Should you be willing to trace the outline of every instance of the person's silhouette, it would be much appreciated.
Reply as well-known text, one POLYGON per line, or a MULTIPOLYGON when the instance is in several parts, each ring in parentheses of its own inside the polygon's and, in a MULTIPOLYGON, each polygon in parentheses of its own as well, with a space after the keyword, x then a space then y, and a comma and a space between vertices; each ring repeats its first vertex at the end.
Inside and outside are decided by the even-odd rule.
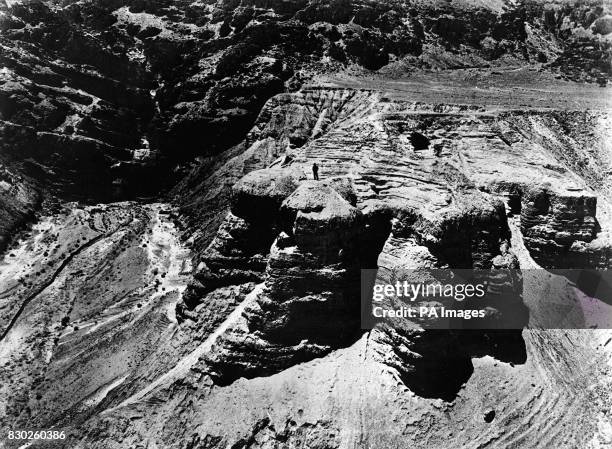
POLYGON ((318 165, 315 163, 314 162, 312 168, 313 176, 314 180, 319 180, 318 171, 318 165))

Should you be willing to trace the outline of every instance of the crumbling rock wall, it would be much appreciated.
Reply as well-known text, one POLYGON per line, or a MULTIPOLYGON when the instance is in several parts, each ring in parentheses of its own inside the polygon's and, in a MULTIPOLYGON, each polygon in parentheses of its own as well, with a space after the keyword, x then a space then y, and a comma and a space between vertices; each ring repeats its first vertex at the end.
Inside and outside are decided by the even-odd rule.
MULTIPOLYGON (((393 259, 404 263, 414 258, 413 267, 489 268, 517 266, 507 248, 510 235, 503 203, 499 198, 478 189, 465 170, 448 160, 435 160, 432 149, 403 149, 402 135, 410 135, 418 114, 396 129, 401 117, 394 113, 391 127, 385 112, 389 105, 366 92, 355 95, 333 89, 312 91, 272 100, 260 117, 251 146, 256 148, 265 137, 261 130, 278 130, 278 117, 290 117, 294 125, 283 128, 289 133, 314 129, 309 109, 301 109, 305 98, 318 98, 319 104, 335 105, 334 98, 343 98, 342 119, 328 120, 324 132, 305 139, 299 146, 289 145, 277 166, 249 173, 234 186, 230 212, 213 241, 202 254, 202 267, 196 275, 200 286, 192 286, 183 307, 190 308, 207 302, 206 293, 220 285, 257 280, 264 288, 246 307, 241 322, 221 337, 206 361, 219 383, 226 384, 242 376, 250 377, 268 374, 352 343, 360 334, 360 268, 369 267, 393 268, 393 259), (382 168, 400 159, 413 159, 413 167, 406 174, 382 168), (318 162, 324 178, 320 181, 308 180, 310 166, 305 160, 318 162), (376 145, 384 145, 383 149, 362 144, 363 135, 389 132, 387 139, 376 136, 376 145), (416 193, 420 196, 401 198, 392 192, 407 189, 416 193), (335 142, 351 134, 357 148, 335 142), (308 155, 320 148, 328 150, 317 160, 308 155), (387 150, 389 159, 374 159, 377 152, 387 150), (367 185, 385 185, 389 186, 373 192, 367 185)), ((418 370, 412 357, 402 360, 406 382, 418 384, 423 369, 435 370, 427 363, 434 363, 441 348, 423 338, 423 345, 413 348, 423 361, 418 370)), ((467 367, 473 351, 486 353, 472 336, 468 345, 462 336, 436 339, 456 358, 458 366, 467 367)), ((452 395, 452 390, 432 388, 429 394, 452 395)), ((396 337, 411 340, 414 331, 407 330, 396 337)), ((500 336, 515 342, 516 336, 500 336)), ((382 337, 389 344, 394 338, 382 337)))
MULTIPOLYGON (((610 115, 608 111, 557 111, 520 105, 491 107, 484 101, 467 104, 435 104, 390 94, 368 82, 371 69, 383 77, 432 68, 476 67, 485 70, 465 99, 481 88, 480 80, 508 76, 507 66, 529 62, 540 73, 604 84, 610 71, 607 8, 596 2, 485 2, 274 1, 164 2, 10 2, 1 10, 0 130, 10 175, 0 200, 0 212, 11 230, 39 201, 23 172, 60 197, 98 201, 159 193, 180 178, 171 195, 181 206, 181 235, 193 250, 195 271, 185 292, 184 262, 158 210, 127 204, 100 211, 77 211, 50 255, 38 244, 19 254, 17 268, 32 277, 3 281, 3 323, 12 344, 0 347, 11 361, 0 369, 16 381, 0 388, 5 405, 1 425, 30 422, 71 427, 67 446, 118 448, 135 445, 234 447, 278 445, 404 447, 487 445, 587 445, 609 401, 608 341, 577 333, 459 332, 381 326, 367 333, 359 328, 359 268, 516 268, 526 260, 546 267, 608 267, 610 258, 610 115), (291 94, 311 76, 342 71, 361 89, 313 85, 291 94), (10 300, 15 290, 32 305, 22 319, 10 319, 21 302, 10 300), (310 180, 314 162, 319 166, 320 181, 310 180)), ((520 300, 509 304, 485 304, 496 314, 525 307, 520 300)), ((520 286, 522 279, 500 279, 497 287, 520 286)), ((55 238, 54 218, 41 238, 55 238)), ((534 89, 545 101, 550 92, 534 89)))
MULTIPOLYGON (((435 68, 478 67, 516 63, 549 64, 545 70, 561 71, 566 77, 605 84, 610 71, 610 51, 605 26, 608 9, 597 2, 585 1, 571 7, 561 2, 501 2, 489 5, 467 2, 343 1, 257 2, 245 0, 210 2, 104 2, 8 2, 2 5, 0 20, 2 55, 2 85, 0 96, 0 132, 6 148, 22 172, 39 179, 63 197, 103 200, 154 195, 164 191, 192 171, 191 162, 196 156, 212 157, 243 141, 264 105, 274 95, 299 88, 305 80, 322 73, 382 70, 400 76, 408 67, 435 68)), ((295 143, 304 142, 304 136, 293 136, 295 143)))
POLYGON ((17 230, 29 220, 33 219, 35 211, 38 207, 41 200, 41 196, 39 192, 32 182, 13 172, 6 167, 0 164, 0 251, 3 251, 11 241, 15 235, 17 230))
MULTIPOLYGON (((24 376, 11 404, 29 401, 31 418, 42 424, 67 423, 66 415, 79 418, 67 444, 120 447, 150 438, 169 447, 177 441, 202 441, 214 447, 249 441, 261 446, 273 441, 311 442, 326 441, 333 446, 358 437, 383 445, 373 430, 331 438, 337 428, 352 429, 367 416, 366 428, 376 430, 382 409, 425 442, 448 437, 448 426, 469 416, 475 424, 452 438, 460 445, 496 430, 480 417, 496 411, 495 423, 515 430, 517 408, 503 397, 516 394, 527 417, 549 407, 558 415, 560 433, 549 437, 553 441, 574 436, 575 429, 592 429, 592 423, 564 421, 568 409, 593 414, 578 406, 586 389, 556 373, 576 344, 586 350, 575 363, 601 359, 601 348, 560 335, 545 343, 528 332, 453 332, 408 326, 380 327, 368 332, 360 330, 360 267, 387 270, 418 268, 513 268, 541 246, 565 238, 564 227, 575 237, 571 246, 586 245, 579 253, 600 259, 608 250, 606 180, 593 190, 585 180, 591 171, 577 172, 558 154, 579 153, 578 145, 567 139, 552 139, 549 125, 558 119, 544 111, 500 112, 484 108, 426 106, 391 98, 377 92, 321 88, 284 96, 268 103, 248 141, 225 154, 226 161, 210 163, 207 179, 195 180, 194 196, 206 191, 208 210, 191 198, 203 226, 185 235, 197 241, 192 285, 166 293, 158 287, 174 287, 163 274, 152 270, 161 247, 147 251, 161 224, 154 211, 144 210, 113 237, 96 237, 91 250, 111 251, 113 262, 98 275, 122 276, 126 257, 113 257, 121 247, 142 259, 126 281, 135 293, 124 303, 122 290, 97 293, 121 310, 99 328, 80 299, 75 310, 85 328, 59 330, 61 343, 46 375, 49 382, 62 376, 61 389, 48 390, 48 381, 28 390, 32 377, 24 376), (534 213, 532 192, 544 192, 553 206, 545 216, 534 213), (75 368, 80 392, 69 402, 66 371, 75 368), (107 338, 102 355, 82 350, 99 343, 98 338, 107 338), (116 359, 117 371, 93 370, 93 366, 116 359), (414 146, 413 133, 421 133, 431 144, 414 146), (318 164, 320 181, 311 180, 312 163, 318 164), (68 405, 69 415, 53 405, 56 400, 68 405), (554 396, 562 383, 568 397, 554 396), (146 345, 141 334, 158 343, 146 345), (438 416, 450 417, 442 428, 438 416), (246 406, 240 397, 255 398, 246 406)), ((484 303, 494 316, 525 307, 520 299, 510 304, 484 303)), ((605 145, 593 127, 594 157, 606 171, 605 145)), ((66 282, 80 282, 77 264, 66 271, 66 282)), ((522 279, 499 279, 499 288, 520 287, 522 279)), ((597 379, 595 367, 572 370, 597 379)), ((94 276, 82 288, 107 283, 94 276)), ((532 437, 509 434, 509 444, 532 437)), ((602 111, 592 123, 607 122, 608 114, 602 111)), ((86 267, 98 261, 76 255, 86 267)), ((385 438, 392 446, 407 435, 385 438)), ((97 236, 95 220, 84 228, 97 236)), ((122 217, 127 204, 110 213, 122 217)), ((16 363, 6 369, 26 373, 16 363)), ((566 261, 561 254, 550 263, 566 261)), ((37 301, 53 299, 45 293, 37 301)))
MULTIPOLYGON (((519 214, 525 244, 537 262, 549 267, 567 265, 600 266, 611 246, 597 221, 596 194, 588 191, 584 179, 571 173, 565 161, 556 159, 569 148, 578 153, 573 134, 552 138, 548 129, 562 127, 566 118, 539 112, 490 113, 482 108, 433 108, 382 98, 379 94, 333 89, 308 89, 301 93, 276 97, 265 106, 247 142, 251 151, 273 144, 278 159, 268 168, 250 172, 234 185, 230 211, 216 236, 202 254, 202 268, 195 276, 200 286, 190 288, 186 309, 205 303, 208 290, 237 282, 262 282, 263 289, 248 303, 239 324, 227 330, 205 361, 216 381, 225 386, 241 377, 264 376, 353 343, 359 335, 359 268, 372 267, 383 269, 434 267, 461 268, 518 268, 517 258, 512 254, 507 214, 519 214), (322 181, 308 180, 312 162, 319 164, 322 181), (411 138, 418 131, 431 145, 418 147, 411 138), (501 164, 490 164, 491 157, 498 158, 501 164), (576 252, 573 263, 568 248, 576 252)), ((470 375, 473 354, 491 354, 517 363, 524 359, 524 344, 516 331, 479 335, 382 328, 371 333, 384 362, 397 369, 405 383, 426 396, 450 398, 470 375), (447 363, 453 363, 459 375, 451 381, 445 378, 447 363), (450 355, 441 363, 439 353, 450 355)), ((492 319, 499 313, 509 312, 524 324, 528 318, 524 303, 488 304, 492 319)), ((500 279, 500 285, 508 282, 521 289, 521 279, 500 279)), ((590 123, 607 119, 605 113, 590 123)))

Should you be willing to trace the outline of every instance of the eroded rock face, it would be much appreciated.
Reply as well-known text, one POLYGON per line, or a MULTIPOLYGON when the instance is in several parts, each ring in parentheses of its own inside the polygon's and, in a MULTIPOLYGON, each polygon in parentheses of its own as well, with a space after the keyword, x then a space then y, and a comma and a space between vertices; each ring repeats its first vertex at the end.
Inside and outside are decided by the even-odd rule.
MULTIPOLYGON (((0 129, 5 149, 23 170, 63 197, 93 200, 106 200, 153 195, 168 188, 192 169, 189 164, 193 157, 216 155, 242 141, 265 104, 274 95, 297 88, 314 75, 349 70, 386 70, 393 74, 406 72, 406 65, 427 68, 483 67, 509 62, 550 63, 569 78, 605 84, 610 72, 610 46, 604 34, 608 11, 597 2, 586 1, 572 7, 554 2, 499 3, 491 4, 420 2, 341 1, 330 4, 314 1, 260 3, 246 0, 210 2, 55 2, 6 2, 0 17, 2 55, 0 129)), ((308 136, 291 136, 298 143, 308 136)))
MULTIPOLYGON (((239 1, 189 2, 7 2, 1 11, 0 130, 7 169, 0 177, 0 239, 35 210, 39 189, 62 197, 99 201, 158 193, 180 178, 171 195, 181 214, 165 205, 128 203, 84 207, 73 204, 49 212, 0 260, 0 377, 12 379, 0 386, 0 430, 29 427, 68 429, 64 447, 121 448, 148 444, 164 447, 462 447, 472 445, 579 447, 606 443, 610 399, 609 332, 441 332, 420 324, 360 329, 360 269, 609 267, 612 121, 602 85, 610 74, 606 8, 598 3, 522 2, 239 1), (597 83, 591 86, 557 80, 554 76, 597 83), (320 181, 312 180, 312 164, 318 164, 320 181)), ((486 303, 493 317, 529 306, 516 325, 547 322, 551 312, 537 305, 542 286, 522 286, 528 279, 500 276, 494 289, 525 289, 515 303, 486 303)), ((571 301, 569 282, 559 281, 559 295, 571 301)))
POLYGON ((526 193, 521 210, 521 222, 523 235, 534 259, 544 266, 571 268, 589 266, 605 268, 609 266, 608 256, 609 250, 604 250, 599 257, 594 260, 589 260, 590 245, 600 231, 600 227, 596 218, 597 204, 597 196, 580 192, 574 196, 569 192, 565 192, 560 195, 550 192, 544 187, 526 193))
MULTIPOLYGON (((512 257, 501 253, 501 246, 508 243, 509 233, 503 202, 479 189, 456 165, 448 161, 419 158, 414 148, 414 168, 405 172, 375 168, 363 157, 379 150, 358 144, 360 149, 353 149, 344 140, 340 146, 334 142, 343 133, 352 133, 356 143, 364 131, 371 134, 379 129, 390 129, 371 120, 387 120, 386 114, 372 115, 381 106, 376 95, 355 96, 345 92, 332 90, 316 95, 346 98, 346 115, 337 127, 332 121, 311 143, 299 148, 289 148, 285 157, 280 158, 284 166, 252 172, 235 185, 231 212, 202 259, 207 267, 197 275, 203 287, 208 282, 205 273, 213 272, 220 278, 233 279, 236 258, 210 259, 222 248, 227 254, 244 255, 240 260, 244 267, 256 260, 248 256, 250 241, 259 243, 257 261, 267 260, 266 269, 257 275, 264 288, 246 309, 244 321, 220 340, 219 348, 209 359, 222 384, 244 375, 248 377, 277 371, 285 366, 317 356, 355 340, 359 328, 360 268, 380 266, 391 269, 386 252, 407 248, 399 258, 406 263, 421 250, 420 261, 403 268, 417 268, 427 266, 489 268, 511 264, 512 257), (325 179, 318 181, 300 179, 310 168, 303 155, 327 147, 326 157, 336 161, 332 166, 317 158, 325 179), (367 166, 367 182, 381 186, 390 172, 397 176, 392 188, 417 194, 403 194, 401 198, 367 189, 359 173, 359 163, 367 166), (262 220, 271 232, 256 231, 262 220), (334 151, 353 153, 349 160, 334 151), (227 241, 226 235, 232 235, 231 246, 218 243, 227 241), (245 340, 245 332, 254 337, 245 340)), ((393 115, 393 137, 401 145, 403 141, 395 132, 410 135, 409 123, 400 126, 397 115, 393 115)), ((394 148, 397 156, 381 163, 392 164, 411 156, 394 148)), ((292 110, 294 106, 285 102, 274 101, 270 107, 292 110)), ((441 349, 431 345, 420 350, 433 356, 441 349)), ((463 351, 460 364, 469 364, 469 351, 463 351)), ((193 289, 190 298, 205 294, 205 289, 193 289)), ((265 117, 271 119, 281 114, 267 110, 265 117)), ((302 100, 296 94, 298 106, 302 100)), ((256 140, 251 147, 260 145, 256 140)))
MULTIPOLYGON (((519 268, 518 259, 512 252, 507 214, 520 214, 525 244, 536 260, 547 266, 569 262, 566 253, 541 250, 542 246, 570 236, 570 242, 607 241, 596 221, 596 205, 584 182, 555 162, 555 155, 567 152, 548 137, 544 127, 570 119, 538 112, 492 114, 481 108, 455 108, 441 114, 366 92, 354 96, 348 91, 318 89, 288 96, 270 102, 250 140, 251 148, 259 148, 267 137, 258 130, 273 129, 276 117, 289 117, 296 124, 296 109, 311 98, 345 98, 342 119, 331 120, 300 147, 289 145, 273 168, 252 172, 236 184, 232 210, 215 241, 225 234, 239 234, 257 224, 264 214, 272 232, 260 235, 259 262, 266 261, 265 272, 261 265, 257 279, 263 286, 246 307, 240 324, 228 329, 206 362, 222 385, 241 377, 266 375, 350 344, 356 324, 358 268, 370 266, 388 270, 428 268, 519 268), (314 161, 320 166, 321 181, 304 180, 314 161), (414 144, 415 129, 432 143, 428 148, 414 144), (539 192, 556 206, 537 209, 542 204, 532 192, 539 192), (494 167, 486 162, 494 155, 504 162, 494 167), (543 158, 549 161, 536 166, 529 161, 543 158), (529 124, 534 135, 526 134, 525 123, 529 124), (548 257, 546 261, 538 259, 540 252, 548 257), (339 317, 330 324, 329 316, 339 317)), ((385 327, 372 332, 372 344, 377 346, 383 362, 397 370, 405 383, 425 396, 451 398, 472 372, 470 358, 488 354, 516 363, 524 362, 525 351, 520 334, 512 331, 479 336, 385 327), (455 367, 453 380, 446 378, 449 364, 455 367), (442 363, 439 354, 448 354, 442 363)), ((524 303, 489 303, 492 318, 505 311, 514 312, 520 326, 529 320, 524 303)), ((499 288, 523 289, 521 279, 499 279, 499 288)), ((248 247, 247 238, 242 243, 232 240, 241 251, 248 247)), ((582 250, 582 261, 590 257, 589 250, 582 250)), ((573 140, 566 143, 568 150, 575 152, 573 140)), ((301 132, 311 129, 306 118, 301 132)), ((608 251, 599 246, 600 256, 608 251)), ((605 112, 598 120, 608 120, 605 112)))
POLYGON ((300 181, 306 178, 304 172, 298 168, 292 167, 276 167, 252 172, 240 180, 234 187, 232 206, 232 213, 255 222, 270 222, 270 215, 276 215, 282 202, 294 192, 300 181))
MULTIPOLYGON (((374 389, 372 424, 383 409, 403 423, 419 422, 420 432, 439 440, 449 427, 425 426, 419 415, 457 407, 461 416, 496 407, 496 420, 511 428, 512 407, 476 395, 478 388, 497 391, 492 385, 505 385, 525 403, 526 413, 537 413, 539 400, 547 404, 565 381, 556 372, 564 368, 542 355, 551 349, 563 360, 575 343, 597 361, 603 354, 582 335, 572 344, 559 335, 553 348, 536 334, 510 332, 466 333, 383 326, 366 333, 359 328, 360 268, 517 268, 516 228, 524 231, 522 242, 536 258, 546 244, 566 244, 564 229, 571 229, 571 247, 586 245, 579 255, 601 259, 609 247, 606 228, 607 180, 590 167, 598 164, 605 169, 605 131, 594 133, 588 160, 577 173, 563 157, 579 154, 584 141, 552 137, 551 131, 577 117, 539 111, 501 112, 479 107, 421 105, 388 96, 381 92, 326 88, 282 96, 269 102, 245 143, 227 154, 227 162, 210 166, 211 174, 193 191, 205 191, 211 209, 201 211, 199 236, 192 280, 185 278, 180 255, 171 253, 176 244, 154 238, 164 220, 158 211, 137 207, 84 210, 73 218, 68 262, 63 266, 58 254, 35 254, 36 266, 50 256, 55 279, 36 274, 54 289, 78 292, 59 298, 61 306, 49 315, 42 333, 26 324, 38 316, 32 309, 10 327, 6 342, 20 338, 19 328, 46 342, 34 352, 53 351, 51 360, 36 363, 36 373, 19 368, 34 355, 11 347, 7 373, 19 379, 12 392, 2 390, 8 406, 5 421, 69 425, 69 416, 78 419, 68 443, 119 447, 149 438, 169 446, 184 438, 218 447, 252 438, 309 444, 321 440, 335 447, 351 437, 330 437, 339 429, 353 428, 359 417, 348 414, 341 423, 332 409, 348 410, 339 398, 374 389), (272 396, 301 404, 284 408, 269 402, 273 416, 266 418, 256 406, 239 412, 228 398, 272 396), (332 404, 304 401, 304 382, 313 383, 312 395, 338 397, 332 404), (552 380, 537 391, 531 386, 543 368, 552 380), (97 290, 94 285, 106 285, 105 276, 122 278, 110 292, 97 290), (78 394, 66 397, 73 369, 79 379, 78 394), (81 286, 79 270, 100 272, 81 286), (429 146, 413 145, 415 131, 429 139, 429 146), (98 266, 96 254, 115 261, 109 266, 98 266), (312 180, 311 167, 316 161, 321 181, 312 180), (219 410, 223 417, 212 423, 209 410, 219 410), (74 301, 69 324, 60 322, 74 301), (88 349, 107 341, 97 356, 88 349), (112 359, 114 370, 96 369, 112 359), (138 261, 124 276, 128 260, 138 261), (555 206, 542 208, 540 196, 555 206), (164 267, 173 267, 170 284, 164 267), (30 410, 17 412, 27 402, 30 410)), ((55 290, 38 292, 29 280, 19 289, 47 311, 55 290)), ((567 401, 555 402, 555 413, 562 417, 583 389, 570 382, 567 401)), ((586 123, 606 123, 608 112, 592 112, 586 123)), ((563 439, 586 422, 564 422, 563 439)), ((471 430, 454 437, 458 445, 475 438, 471 430)), ((561 253, 539 263, 563 263, 561 253)), ((10 318, 16 310, 5 307, 3 314, 10 318)), ((478 424, 473 432, 491 432, 478 424)), ((586 374, 600 378, 594 367, 586 374)), ((500 279, 500 286, 516 280, 500 279)), ((382 444, 373 434, 371 443, 382 444)))
POLYGON ((98 405, 109 391, 133 375, 139 377, 135 367, 168 362, 173 357, 159 355, 170 348, 151 343, 167 341, 167 335, 161 330, 176 322, 174 312, 179 296, 187 281, 189 252, 177 243, 166 205, 143 206, 125 203, 108 206, 62 208, 55 215, 42 217, 29 232, 32 236, 20 240, 0 262, 0 278, 2 285, 0 296, 0 334, 3 378, 10 379, 0 387, 1 414, 0 423, 3 427, 19 422, 30 422, 42 426, 51 421, 69 421, 70 417, 98 405), (125 325, 133 319, 135 328, 125 325))
POLYGON ((33 183, 19 175, 0 165, 0 251, 4 250, 20 227, 33 218, 35 212, 38 207, 41 200, 40 193, 33 183))
POLYGON ((4 155, 9 156, 22 172, 39 180, 50 191, 74 198, 108 200, 125 194, 114 182, 138 173, 139 162, 132 153, 147 146, 141 142, 146 124, 153 112, 153 102, 148 91, 155 86, 144 65, 127 57, 127 43, 111 32, 102 31, 110 24, 95 13, 96 7, 76 4, 63 6, 40 2, 9 2, 1 12, 2 82, 0 125, 4 155))
MULTIPOLYGON (((269 242, 265 254, 267 261, 265 272, 260 273, 264 287, 246 308, 244 322, 239 331, 235 328, 221 338, 216 349, 210 357, 210 363, 221 383, 228 383, 239 377, 267 374, 326 353, 332 349, 349 343, 357 334, 359 315, 359 283, 361 252, 359 247, 364 237, 364 222, 362 214, 340 194, 349 195, 347 184, 338 182, 300 181, 290 194, 286 187, 287 173, 296 173, 295 170, 263 170, 246 176, 237 186, 233 213, 239 213, 246 184, 250 187, 247 191, 268 191, 270 195, 262 204, 275 204, 275 208, 249 208, 245 218, 248 227, 265 217, 270 230, 276 233, 273 244, 269 242), (245 331, 254 337, 246 340, 242 337, 245 331), (270 185, 282 186, 282 190, 268 189, 270 185), (264 210, 266 215, 253 214, 259 210, 264 210), (278 200, 286 196, 281 205, 278 200), (259 182, 259 188, 252 185, 259 182), (334 189, 335 184, 341 193, 334 189)), ((259 232, 255 238, 263 239, 259 232)))

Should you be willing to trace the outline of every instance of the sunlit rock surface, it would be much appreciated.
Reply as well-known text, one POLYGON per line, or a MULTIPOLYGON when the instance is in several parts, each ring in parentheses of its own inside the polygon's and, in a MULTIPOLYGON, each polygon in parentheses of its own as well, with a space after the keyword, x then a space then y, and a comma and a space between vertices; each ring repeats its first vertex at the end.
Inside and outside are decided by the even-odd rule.
POLYGON ((438 268, 609 268, 611 251, 612 121, 607 81, 610 75, 609 8, 596 2, 423 1, 243 2, 2 2, 0 8, 0 248, 0 352, 0 443, 12 448, 22 444, 4 439, 7 429, 66 429, 67 438, 52 445, 73 448, 171 447, 175 448, 318 447, 323 448, 606 447, 612 444, 612 334, 604 329, 537 330, 562 317, 577 326, 594 327, 584 305, 609 313, 610 304, 577 300, 571 283, 555 279, 560 308, 550 311, 539 302, 547 287, 533 277, 499 281, 523 284, 520 299, 504 308, 529 309, 520 318, 527 329, 513 332, 454 332, 407 326, 360 329, 360 269, 438 268), (320 181, 312 179, 316 162, 320 181))

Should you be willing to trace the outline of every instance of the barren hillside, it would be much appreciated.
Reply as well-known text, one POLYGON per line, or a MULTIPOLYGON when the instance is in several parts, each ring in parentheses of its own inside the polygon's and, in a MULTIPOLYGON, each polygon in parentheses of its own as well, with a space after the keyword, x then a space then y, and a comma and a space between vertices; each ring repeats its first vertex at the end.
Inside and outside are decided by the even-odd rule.
MULTIPOLYGON (((523 330, 486 332, 380 327, 364 331, 360 324, 360 269, 439 268, 608 269, 612 263, 612 113, 610 101, 612 18, 608 3, 591 1, 283 0, 157 1, 0 1, 0 365, 0 446, 21 448, 25 441, 8 440, 8 430, 63 429, 67 439, 30 442, 30 447, 111 448, 516 448, 600 448, 612 446, 612 331, 591 322, 568 280, 556 277, 560 307, 571 309, 569 329, 543 329, 553 313, 540 303, 547 287, 525 277, 522 301, 505 307, 525 309, 523 330), (320 181, 313 180, 312 164, 318 164, 320 181)), ((599 315, 609 317, 612 305, 594 299, 599 315)))

